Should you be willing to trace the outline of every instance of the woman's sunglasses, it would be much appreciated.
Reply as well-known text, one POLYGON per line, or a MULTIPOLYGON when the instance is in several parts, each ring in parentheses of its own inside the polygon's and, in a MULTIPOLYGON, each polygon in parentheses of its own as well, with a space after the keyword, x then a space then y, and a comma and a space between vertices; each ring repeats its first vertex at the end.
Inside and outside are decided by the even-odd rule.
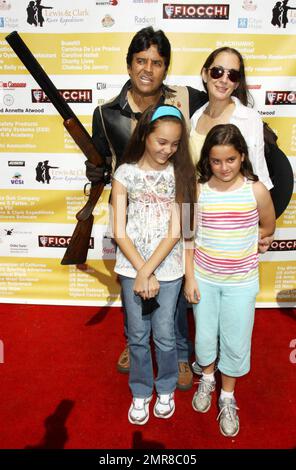
POLYGON ((241 77, 240 71, 239 71, 232 69, 226 69, 221 66, 215 66, 208 69, 210 73, 211 78, 216 79, 218 79, 222 77, 225 73, 226 72, 228 77, 231 82, 235 83, 239 81, 241 77))

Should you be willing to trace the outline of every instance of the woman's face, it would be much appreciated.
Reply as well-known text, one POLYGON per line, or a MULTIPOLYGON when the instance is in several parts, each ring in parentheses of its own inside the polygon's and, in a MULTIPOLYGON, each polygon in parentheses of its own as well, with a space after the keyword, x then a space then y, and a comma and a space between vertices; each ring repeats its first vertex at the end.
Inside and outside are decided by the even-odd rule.
MULTIPOLYGON (((206 82, 209 96, 210 100, 214 98, 218 100, 229 100, 233 92, 239 85, 239 81, 234 82, 230 79, 228 75, 229 71, 239 71, 240 67, 240 63, 239 59, 235 54, 228 52, 220 52, 216 57, 213 62, 207 70, 203 68, 202 75, 202 79, 206 82), (210 69, 213 69, 213 67, 219 67, 225 70, 221 77, 217 78, 212 78, 210 69)), ((230 73, 230 76, 236 78, 234 73, 230 73)))

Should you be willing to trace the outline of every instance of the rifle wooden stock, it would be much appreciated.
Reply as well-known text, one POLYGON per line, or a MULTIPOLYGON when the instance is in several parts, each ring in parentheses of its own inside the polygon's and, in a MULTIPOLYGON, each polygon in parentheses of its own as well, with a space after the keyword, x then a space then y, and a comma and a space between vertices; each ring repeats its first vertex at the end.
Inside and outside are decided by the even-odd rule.
POLYGON ((91 188, 88 200, 84 207, 75 215, 78 221, 74 231, 72 235, 70 243, 67 248, 61 263, 63 265, 82 264, 86 261, 94 218, 92 214, 94 208, 104 188, 104 184, 102 183, 91 187, 91 188))
MULTIPOLYGON (((104 166, 104 160, 97 150, 89 134, 48 76, 31 52, 17 32, 14 31, 5 38, 11 47, 33 77, 50 100, 64 120, 63 123, 68 132, 89 162, 97 166, 104 166)), ((92 185, 87 203, 76 215, 78 221, 67 249, 61 262, 62 265, 75 264, 81 264, 86 261, 90 238, 94 219, 92 213, 97 202, 104 188, 104 182, 97 185, 92 185)))

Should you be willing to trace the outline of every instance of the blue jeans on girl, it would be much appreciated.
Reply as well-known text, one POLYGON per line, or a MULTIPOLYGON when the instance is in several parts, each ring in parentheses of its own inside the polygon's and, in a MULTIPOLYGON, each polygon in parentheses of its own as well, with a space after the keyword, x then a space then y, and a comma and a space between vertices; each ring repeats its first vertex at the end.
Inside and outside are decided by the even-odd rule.
POLYGON ((154 380, 150 341, 151 329, 152 331, 155 348, 158 371, 155 381, 156 390, 158 394, 169 394, 175 390, 178 377, 178 365, 175 334, 174 329, 174 319, 176 306, 182 283, 182 278, 171 281, 160 281, 160 289, 157 299, 160 306, 151 314, 142 316, 142 305, 141 298, 134 294, 133 287, 135 279, 120 275, 119 278, 121 283, 123 300, 127 313, 128 329, 128 341, 130 352, 130 362, 129 385, 131 389, 133 397, 140 398, 145 398, 151 396, 154 388, 154 380))

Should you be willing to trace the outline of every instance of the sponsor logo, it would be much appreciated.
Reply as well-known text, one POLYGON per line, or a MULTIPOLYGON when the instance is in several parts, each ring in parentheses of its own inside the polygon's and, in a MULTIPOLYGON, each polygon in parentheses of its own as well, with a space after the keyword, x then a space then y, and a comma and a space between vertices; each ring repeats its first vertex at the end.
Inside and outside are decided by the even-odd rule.
POLYGON ((206 19, 225 20, 229 20, 229 11, 230 9, 229 4, 200 4, 196 5, 192 4, 173 4, 169 3, 163 5, 163 19, 206 19))
POLYGON ((14 102, 14 100, 13 96, 9 94, 5 94, 3 98, 3 103, 7 106, 12 106, 14 102))
POLYGON ((248 26, 248 18, 238 18, 238 28, 247 28, 248 26))
POLYGON ((259 84, 250 84, 246 86, 248 87, 246 88, 251 89, 261 89, 261 85, 259 84))
POLYGON ((109 84, 105 82, 97 82, 96 86, 97 90, 103 90, 109 88, 121 88, 122 86, 122 84, 109 84))
POLYGON ((49 184, 51 179, 50 170, 53 169, 58 169, 59 167, 49 165, 49 160, 39 162, 38 163, 35 169, 36 175, 36 181, 40 183, 45 183, 49 184))
POLYGON ((0 0, 0 10, 4 11, 5 10, 9 10, 11 8, 11 4, 9 0, 0 0))
POLYGON ((104 1, 96 1, 96 5, 99 6, 105 6, 107 5, 114 6, 118 5, 118 0, 110 0, 106 1, 106 0, 104 1))
POLYGON ((271 244, 269 251, 295 251, 296 249, 296 239, 292 239, 290 240, 274 240, 271 244))
POLYGON ((32 1, 29 1, 26 8, 27 16, 27 23, 32 26, 36 27, 37 26, 43 27, 44 22, 45 20, 43 15, 44 15, 46 10, 53 9, 53 7, 46 5, 41 4, 41 0, 34 0, 36 1, 30 0, 32 1))
POLYGON ((24 180, 22 179, 22 175, 19 173, 15 173, 11 180, 11 184, 16 185, 22 185, 24 184, 24 180))
MULTIPOLYGON (((71 240, 71 236, 46 235, 38 235, 38 243, 39 247, 50 248, 64 248, 68 246, 71 240)), ((94 238, 90 237, 89 246, 90 250, 94 248, 94 238)))
MULTIPOLYGON (((67 90, 58 90, 66 102, 71 103, 92 103, 92 89, 71 89, 67 90)), ((31 92, 32 98, 32 102, 35 103, 45 102, 49 103, 50 101, 46 94, 45 94, 43 90, 39 89, 32 89, 31 92)))
POLYGON ((156 23, 156 17, 152 17, 142 16, 144 17, 135 16, 134 19, 135 24, 144 25, 155 25, 156 23))
POLYGON ((255 11, 257 7, 256 3, 254 1, 250 0, 244 0, 242 6, 242 8, 248 11, 255 11))
POLYGON ((0 27, 11 28, 18 28, 19 26, 19 18, 13 17, 0 17, 0 27))
POLYGON ((4 229, 6 236, 12 236, 14 229, 15 228, 12 228, 8 229, 4 229))
POLYGON ((263 26, 263 22, 261 19, 253 18, 238 18, 238 28, 258 29, 261 29, 263 26))
POLYGON ((102 26, 106 28, 112 27, 114 25, 115 21, 111 16, 112 15, 106 14, 101 21, 102 26))
POLYGON ((67 9, 61 10, 62 9, 57 10, 50 6, 46 0, 46 5, 42 4, 42 0, 30 0, 26 8, 27 16, 27 23, 34 27, 43 27, 45 23, 57 23, 58 21, 64 25, 68 24, 73 23, 83 22, 85 18, 90 15, 86 7, 82 10, 78 8, 67 9))
POLYGON ((11 167, 24 167, 25 165, 25 161, 10 161, 12 160, 8 161, 8 166, 11 167))
POLYGON ((268 105, 295 105, 296 103, 296 92, 294 91, 266 91, 265 100, 265 104, 268 105))
POLYGON ((9 237, 20 235, 32 235, 32 232, 30 231, 19 230, 18 228, 12 227, 11 226, 7 228, 4 228, 0 233, 2 237, 3 235, 9 237))
POLYGON ((271 23, 274 27, 279 28, 286 28, 289 22, 293 24, 296 22, 296 14, 294 10, 296 9, 295 5, 291 6, 288 5, 289 1, 290 0, 285 0, 281 1, 277 1, 274 5, 272 9, 272 16, 271 23))
POLYGON ((27 83, 23 82, 16 82, 8 81, 6 82, 0 81, 0 88, 7 88, 12 89, 19 88, 23 88, 27 86, 27 83))

